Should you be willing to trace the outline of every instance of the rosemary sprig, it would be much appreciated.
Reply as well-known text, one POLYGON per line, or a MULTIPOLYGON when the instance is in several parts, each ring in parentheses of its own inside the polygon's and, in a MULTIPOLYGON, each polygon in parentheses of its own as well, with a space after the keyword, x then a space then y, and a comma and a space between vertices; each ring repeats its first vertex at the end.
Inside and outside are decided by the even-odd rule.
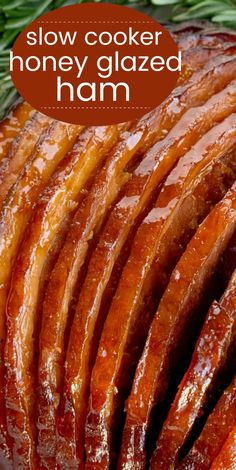
MULTIPOLYGON (((9 72, 9 54, 10 48, 18 34, 30 23, 45 12, 63 6, 71 4, 80 3, 87 0, 0 0, 0 118, 4 115, 7 109, 15 99, 17 93, 11 80, 9 72)), ((113 0, 112 3, 127 4, 135 8, 141 9, 148 14, 155 17, 159 22, 163 19, 178 22, 194 19, 201 19, 205 18, 217 23, 236 29, 236 0, 113 0)), ((102 0, 89 0, 92 1, 104 1, 102 0)))

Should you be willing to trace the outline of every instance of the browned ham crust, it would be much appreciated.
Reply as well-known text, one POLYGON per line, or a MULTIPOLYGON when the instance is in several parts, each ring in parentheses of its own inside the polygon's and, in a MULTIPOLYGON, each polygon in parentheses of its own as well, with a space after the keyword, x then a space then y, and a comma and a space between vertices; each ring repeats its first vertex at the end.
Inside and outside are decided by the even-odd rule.
POLYGON ((35 112, 31 106, 27 102, 20 100, 16 104, 9 113, 7 117, 3 119, 0 123, 0 163, 6 157, 13 141, 19 132, 23 127, 25 123, 33 114, 35 112))
POLYGON ((49 184, 36 205, 33 216, 24 237, 18 258, 13 269, 11 288, 8 300, 7 311, 7 337, 5 351, 5 359, 7 367, 6 401, 8 430, 14 440, 14 447, 18 450, 13 455, 15 465, 34 468, 35 453, 34 442, 35 437, 34 390, 34 339, 37 334, 38 316, 40 312, 40 307, 39 303, 42 297, 45 281, 44 267, 56 238, 60 237, 64 230, 64 222, 69 220, 71 215, 76 208, 81 197, 81 191, 105 158, 106 154, 111 148, 119 136, 119 126, 105 126, 107 127, 88 128, 78 138, 72 150, 61 163, 49 184))
MULTIPOLYGON (((128 237, 130 229, 148 204, 151 195, 179 159, 198 139, 207 130, 205 126, 206 122, 205 118, 210 116, 209 112, 211 105, 215 99, 219 102, 215 95, 204 106, 187 111, 166 138, 156 144, 148 153, 134 173, 132 180, 127 185, 124 197, 117 203, 109 219, 89 264, 88 273, 81 292, 71 333, 67 357, 67 364, 66 375, 70 366, 72 371, 65 376, 70 385, 66 385, 66 398, 70 393, 74 400, 80 401, 80 393, 84 394, 85 384, 83 384, 80 391, 78 385, 82 363, 84 368, 84 359, 88 353, 89 337, 97 337, 96 328, 100 329, 106 314, 102 303, 109 296, 109 281, 116 262, 128 237), (77 337, 86 337, 87 341, 83 343, 87 349, 78 351, 77 337), (204 130, 202 133, 202 124, 204 120, 204 130), (197 134, 192 132, 193 127, 197 134)), ((87 435, 86 441, 87 462, 96 463, 98 458, 101 466, 105 468, 109 465, 110 430, 113 414, 110 415, 106 408, 111 402, 107 400, 108 392, 116 386, 110 383, 111 377, 108 372, 113 370, 105 366, 105 362, 110 358, 99 353, 96 360, 91 382, 90 406, 88 414, 87 435), (104 367, 107 372, 104 379, 104 367), (105 420, 104 416, 110 417, 105 420)), ((212 114, 213 120, 208 128, 218 121, 212 107, 212 114)), ((112 338, 110 338, 111 349, 112 351, 112 338)), ((68 398, 64 403, 68 404, 68 398)), ((101 341, 105 334, 105 329, 101 341)), ((100 351, 104 349, 100 346, 100 351)))
POLYGON ((150 422, 150 416, 155 404, 163 399, 167 388, 170 372, 177 361, 181 359, 181 342, 187 326, 191 325, 191 320, 205 289, 236 226, 236 184, 216 206, 200 226, 173 272, 152 323, 143 353, 136 371, 131 394, 127 404, 127 414, 123 441, 128 457, 127 461, 134 462, 135 454, 135 468, 144 468, 145 462, 145 443, 147 432, 150 422))
POLYGON ((234 470, 236 467, 236 424, 233 429, 229 435, 221 450, 219 454, 214 461, 211 467, 211 470, 234 470))
MULTIPOLYGON (((220 451, 228 435, 231 431, 235 423, 236 411, 236 374, 231 383, 221 396, 214 409, 209 416, 203 429, 200 435, 194 443, 191 449, 185 458, 177 466, 178 470, 208 470, 211 464, 220 451)), ((228 301, 230 304, 230 297, 228 301)))
POLYGON ((62 160, 66 153, 72 146, 77 136, 81 132, 82 127, 57 122, 53 122, 49 127, 42 135, 34 151, 34 155, 25 166, 23 171, 11 190, 9 196, 2 209, 0 217, 0 263, 1 267, 0 274, 0 353, 1 360, 0 365, 0 440, 5 441, 6 429, 4 405, 4 370, 3 352, 5 341, 5 310, 7 297, 9 289, 12 267, 26 226, 32 212, 34 203, 45 186, 60 160, 62 160))
MULTIPOLYGON (((228 160, 228 156, 223 154, 235 145, 234 137, 230 144, 228 129, 230 129, 233 115, 210 131, 181 159, 176 167, 169 176, 163 186, 154 208, 140 226, 133 242, 130 256, 123 272, 107 318, 99 351, 101 356, 103 349, 108 354, 101 361, 101 367, 108 368, 107 360, 109 363, 109 371, 119 393, 122 385, 117 385, 129 382, 129 378, 125 373, 126 367, 130 374, 130 367, 135 361, 135 344, 142 344, 142 337, 144 337, 152 317, 153 306, 152 296, 162 292, 167 281, 170 261, 168 255, 167 262, 158 267, 154 261, 162 251, 162 259, 166 252, 169 256, 170 243, 166 243, 166 233, 171 233, 171 239, 175 239, 175 243, 178 247, 178 257, 201 219, 216 201, 222 197, 227 187, 235 179, 235 170, 231 173, 229 169, 231 164, 235 166, 235 153, 228 160), (225 186, 221 184, 226 176, 226 182, 230 172, 231 176, 225 186), (113 330, 117 332, 111 344, 110 338, 113 334, 113 330), (222 189, 217 195, 214 191, 214 187, 222 189), (177 243, 181 238, 181 244, 177 243)), ((112 416, 112 409, 115 405, 110 404, 109 416, 112 416)), ((126 455, 125 448, 121 458, 125 460, 126 455)), ((113 401, 117 403, 117 392, 113 401)))
POLYGON ((31 155, 37 142, 44 131, 52 121, 52 119, 36 111, 31 118, 27 122, 16 138, 13 142, 7 157, 0 162, 0 208, 1 208, 10 188, 12 187, 18 177, 21 170, 31 155))
MULTIPOLYGON (((79 270, 83 265, 90 241, 101 225, 109 208, 114 201, 129 177, 131 170, 126 168, 135 158, 136 152, 140 155, 151 146, 152 142, 164 136, 163 127, 167 133, 177 120, 190 105, 201 103, 204 98, 203 91, 212 78, 212 74, 217 77, 212 88, 211 93, 218 91, 222 86, 226 85, 235 74, 236 61, 234 57, 225 57, 219 56, 211 61, 201 72, 195 74, 185 86, 179 87, 161 107, 140 120, 129 132, 124 134, 108 159, 106 164, 96 179, 90 193, 82 204, 77 213, 52 275, 45 299, 40 351, 39 378, 40 395, 39 408, 40 431, 39 438, 39 451, 41 455, 53 454, 53 443, 55 439, 55 411, 54 400, 57 400, 61 374, 60 370, 64 360, 64 335, 70 303, 75 286, 79 270), (49 416, 47 422, 43 425, 43 416, 49 416), (47 334, 50 326, 51 335, 47 334), (50 364, 50 377, 48 373, 49 369, 48 364, 50 364)), ((71 442, 68 449, 72 451, 71 442)))
POLYGON ((235 466, 232 431, 235 425, 235 380, 228 386, 235 371, 234 355, 235 337, 235 273, 227 287, 230 277, 235 270, 236 237, 236 33, 206 22, 169 25, 170 32, 182 51, 182 69, 177 86, 161 105, 136 122, 117 125, 86 128, 54 121, 31 108, 26 102, 18 101, 0 125, 0 466, 5 470, 107 469, 140 470, 147 466, 163 470, 173 466, 181 470, 205 470, 235 466), (157 440, 157 446, 150 465, 149 461, 157 440))
POLYGON ((163 427, 157 442, 157 447, 152 458, 152 468, 157 469, 167 469, 178 461, 178 456, 186 441, 196 421, 201 415, 210 393, 213 389, 215 383, 220 371, 224 368, 230 349, 235 342, 236 338, 236 270, 220 302, 214 301, 208 313, 194 352, 189 368, 180 384, 179 389, 163 427))

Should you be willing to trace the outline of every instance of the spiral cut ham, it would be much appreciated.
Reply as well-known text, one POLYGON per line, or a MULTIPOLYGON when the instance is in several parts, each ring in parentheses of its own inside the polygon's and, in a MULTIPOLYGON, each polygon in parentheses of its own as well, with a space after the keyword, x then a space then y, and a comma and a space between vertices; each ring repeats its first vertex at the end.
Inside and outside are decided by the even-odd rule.
MULTIPOLYGON (((215 95, 204 106, 188 110, 172 131, 168 134, 166 138, 159 142, 148 152, 146 157, 136 169, 124 196, 114 209, 103 236, 101 237, 91 260, 86 279, 84 283, 77 308, 75 319, 80 324, 84 314, 84 302, 89 315, 84 316, 90 318, 92 322, 96 325, 99 305, 101 301, 101 295, 106 287, 115 262, 124 243, 129 223, 133 225, 137 211, 143 211, 143 204, 148 204, 148 195, 158 186, 185 151, 193 145, 200 136, 210 128, 213 123, 218 121, 217 115, 214 104, 216 98, 218 102, 219 95, 215 95), (91 295, 92 284, 99 287, 97 295, 91 295), (212 120, 210 126, 206 123, 211 111, 212 110, 212 120), (194 126, 195 132, 191 132, 194 126), (92 298, 92 303, 88 297, 92 298), (139 193, 141 196, 139 201, 139 193)), ((106 406, 110 404, 111 396, 109 390, 114 387, 114 392, 116 396, 116 385, 112 383, 114 377, 110 362, 110 354, 106 355, 102 352, 107 348, 106 332, 107 333, 106 325, 109 325, 109 319, 105 326, 91 381, 90 411, 88 415, 87 434, 87 458, 93 462, 97 453, 105 462, 105 466, 109 464, 109 431, 112 414, 106 411, 106 406), (101 427, 98 437, 96 432, 101 421, 101 427), (95 397, 99 396, 99 402, 97 406, 95 397), (100 440, 101 436, 107 436, 107 444, 104 437, 100 440), (106 369, 106 379, 102 378, 106 369), (107 425, 104 416, 108 417, 107 425), (93 440, 93 428, 95 429, 93 440), (103 451, 105 457, 101 457, 103 451), (108 388, 106 390, 106 380, 108 388)), ((116 355, 113 349, 113 342, 116 337, 113 330, 112 335, 108 333, 112 354, 115 360, 116 355)), ((73 365, 75 369, 77 354, 74 353, 73 365)), ((82 331, 78 329, 75 337, 81 336, 82 331)), ((88 327, 88 320, 86 319, 86 327, 88 327)), ((70 342, 68 350, 70 353, 70 342)), ((67 357, 68 366, 70 363, 67 357)), ((73 324, 71 334, 73 334, 73 324)))
POLYGON ((189 368, 184 377, 180 385, 179 389, 168 416, 164 424, 157 443, 157 447, 152 458, 152 464, 153 468, 169 468, 169 466, 177 461, 180 452, 197 419, 201 415, 208 396, 214 387, 217 377, 224 366, 231 346, 235 344, 236 324, 236 271, 233 275, 229 285, 220 302, 214 301, 208 313, 196 346, 189 368))
MULTIPOLYGON (((147 330, 151 320, 151 313, 153 309, 153 293, 157 294, 158 286, 165 284, 168 264, 164 267, 155 267, 155 255, 160 252, 169 253, 171 243, 163 243, 167 231, 171 233, 176 242, 182 238, 183 245, 183 233, 186 242, 198 222, 209 210, 212 204, 222 197, 227 187, 234 180, 235 170, 229 168, 234 165, 235 154, 231 155, 227 164, 224 153, 236 144, 229 140, 225 150, 218 148, 218 142, 221 146, 224 140, 229 138, 228 130, 230 117, 207 133, 179 162, 175 169, 171 172, 163 186, 154 208, 145 219, 139 228, 133 243, 129 259, 123 271, 104 329, 100 345, 99 355, 103 358, 105 350, 107 354, 104 359, 101 359, 100 372, 103 367, 108 368, 113 377, 116 389, 122 378, 123 364, 124 360, 129 371, 127 359, 138 339, 142 342, 142 334, 147 330), (179 220, 180 215, 186 210, 189 216, 179 220), (222 190, 217 194, 212 191, 215 185, 222 190), (111 346, 109 339, 112 335, 116 330, 111 346), (114 358, 112 362, 109 352, 110 347, 114 358), (198 200, 198 206, 194 201, 198 200), (194 203, 194 211, 191 209, 194 203), (227 185, 222 184, 223 180, 227 185), (217 143, 217 134, 219 138, 217 143)), ((179 247, 178 257, 184 248, 179 247)), ((115 394, 113 400, 117 402, 115 394)), ((109 414, 112 415, 112 406, 109 414)))
POLYGON ((161 469, 197 470, 235 468, 235 390, 236 212, 236 33, 213 25, 192 22, 181 25, 170 25, 170 31, 182 51, 183 66, 177 86, 161 105, 137 121, 107 126, 87 127, 55 121, 33 109, 25 101, 18 101, 0 126, 0 467, 7 470, 104 469, 115 468, 124 470, 161 469))
MULTIPOLYGON (((235 230, 236 184, 216 206, 200 226, 173 272, 166 290, 163 296, 150 328, 146 344, 136 371, 131 394, 128 401, 123 443, 130 459, 137 448, 138 455, 137 460, 141 469, 144 464, 145 456, 142 444, 145 440, 152 410, 158 400, 162 400, 168 385, 168 378, 174 364, 181 360, 181 339, 186 330, 187 324, 191 329, 191 321, 202 297, 205 289, 229 240, 235 230), (132 442, 137 443, 132 448, 132 442)), ((158 468, 158 461, 155 467, 155 460, 151 467, 158 468)))
POLYGON ((15 445, 20 452, 21 458, 18 465, 22 465, 21 461, 30 468, 30 464, 34 452, 32 435, 34 431, 33 426, 34 417, 33 412, 33 379, 32 375, 33 365, 33 341, 37 327, 37 304, 40 297, 39 291, 43 289, 45 273, 43 273, 44 267, 51 248, 56 237, 60 237, 64 229, 63 224, 77 206, 81 190, 98 166, 117 138, 119 129, 116 125, 98 128, 89 128, 80 135, 71 151, 59 166, 51 181, 35 207, 32 221, 27 230, 12 275, 12 282, 7 309, 7 322, 8 332, 5 351, 5 357, 8 367, 6 389, 6 405, 8 409, 8 429, 15 441, 15 445), (19 327, 19 323, 26 323, 23 332, 19 327), (29 378, 28 370, 32 370, 29 378))
POLYGON ((26 122, 35 112, 31 106, 27 102, 19 100, 9 113, 7 117, 0 122, 0 162, 7 156, 10 149, 12 143, 17 136, 19 131, 23 128, 26 122))
POLYGON ((49 126, 52 121, 53 120, 40 113, 35 112, 32 117, 28 120, 23 128, 19 133, 17 137, 12 144, 11 148, 8 153, 8 156, 0 164, 0 208, 1 208, 10 189, 13 186, 17 179, 21 170, 33 152, 38 140, 45 129, 49 126))
MULTIPOLYGON (((63 342, 69 305, 79 271, 83 265, 88 248, 89 242, 105 216, 106 212, 114 201, 131 174, 126 167, 136 158, 136 154, 140 155, 151 146, 154 140, 159 140, 175 123, 189 105, 201 103, 204 98, 202 92, 203 83, 211 80, 212 73, 216 74, 219 78, 215 81, 214 90, 218 90, 234 76, 234 57, 230 58, 220 56, 213 60, 189 82, 184 87, 179 87, 163 106, 143 119, 132 128, 129 133, 124 135, 109 157, 104 167, 96 178, 89 194, 78 210, 64 246, 52 274, 50 283, 45 298, 41 339, 42 346, 41 350, 39 375, 40 393, 40 400, 39 404, 40 420, 39 424, 40 430, 39 438, 40 452, 51 455, 55 436, 55 409, 54 402, 51 398, 52 394, 57 398, 59 384, 56 377, 60 378, 63 361, 64 347, 63 342), (51 423, 43 424, 43 416, 50 416, 51 423), (48 335, 48 327, 50 321, 50 327, 51 335, 48 335), (47 405, 47 413, 44 411, 47 405)), ((72 451, 72 435, 68 439, 68 448, 66 452, 66 444, 60 446, 60 463, 64 458, 67 465, 72 458, 68 456, 72 451)), ((60 436, 63 432, 60 425, 60 436)))
POLYGON ((223 446, 223 447, 219 454, 214 461, 211 467, 211 470, 234 470, 234 469, 236 465, 236 425, 235 425, 223 446))
POLYGON ((236 410, 236 374, 231 383, 222 394, 213 411, 209 416, 202 431, 189 452, 181 462, 175 467, 179 470, 186 470, 190 468, 205 470, 209 469, 212 463, 219 453, 227 437, 232 430, 235 424, 236 410))

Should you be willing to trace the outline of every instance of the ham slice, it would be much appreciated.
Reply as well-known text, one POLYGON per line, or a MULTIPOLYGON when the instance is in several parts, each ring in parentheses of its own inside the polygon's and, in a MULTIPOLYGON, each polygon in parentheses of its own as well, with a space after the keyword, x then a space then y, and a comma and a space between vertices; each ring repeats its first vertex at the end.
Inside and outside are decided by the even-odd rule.
MULTIPOLYGON (((45 262, 51 264, 48 260, 54 242, 59 239, 64 229, 64 221, 66 221, 66 227, 71 214, 76 208, 83 189, 96 170, 100 167, 107 153, 115 143, 119 135, 119 126, 106 126, 86 129, 78 138, 72 150, 59 166, 51 181, 42 195, 34 210, 34 214, 26 231, 24 237, 18 257, 14 266, 7 306, 7 336, 5 350, 5 359, 7 366, 6 399, 8 432, 14 438, 14 449, 13 453, 14 465, 34 468, 35 456, 34 441, 35 443, 34 385, 35 345, 39 321, 40 301, 42 297, 45 283, 45 262)), ((54 248, 53 258, 56 253, 54 248)))
POLYGON ((219 302, 214 301, 208 313, 200 335, 195 348, 189 368, 180 384, 180 386, 167 418, 163 426, 157 443, 157 447, 152 458, 152 468, 157 469, 167 469, 178 462, 178 456, 187 440, 196 421, 201 415, 210 393, 214 391, 214 387, 217 377, 224 367, 230 350, 236 339, 236 270, 223 296, 219 302))
POLYGON ((26 122, 35 112, 31 106, 25 101, 19 100, 14 106, 7 116, 7 117, 3 119, 0 123, 0 162, 4 160, 7 155, 13 141, 26 122))
POLYGON ((54 122, 45 130, 35 148, 31 159, 25 166, 23 171, 13 187, 9 196, 2 209, 0 216, 0 263, 1 267, 0 276, 0 355, 1 359, 0 364, 0 442, 6 442, 7 436, 5 417, 4 382, 5 369, 3 355, 5 340, 5 312, 7 297, 9 291, 11 274, 13 264, 28 221, 33 211, 33 207, 38 198, 58 164, 73 145, 76 138, 83 128, 80 126, 70 125, 58 122, 54 122))
MULTIPOLYGON (((81 292, 71 333, 67 356, 65 404, 67 404, 69 393, 73 398, 73 402, 77 401, 77 408, 81 408, 81 394, 86 394, 86 384, 80 383, 80 388, 77 386, 81 371, 85 369, 85 357, 90 355, 89 350, 90 336, 97 337, 96 328, 100 329, 106 316, 106 312, 103 306, 103 296, 107 297, 110 288, 109 281, 116 262, 127 239, 131 228, 150 200, 151 193, 163 180, 177 161, 198 139, 202 133, 199 126, 201 120, 200 115, 208 106, 211 100, 201 108, 196 108, 186 112, 184 116, 163 141, 158 142, 148 153, 134 173, 132 180, 128 185, 124 196, 116 206, 113 211, 102 236, 92 256, 85 281, 81 292), (86 349, 78 348, 77 337, 86 338, 83 343, 86 349), (201 132, 194 135, 191 131, 193 127, 201 132), (194 118, 191 125, 191 113, 194 118), (76 393, 72 393, 75 386, 76 393), (179 146, 177 142, 181 142, 179 146)), ((91 384, 90 409, 88 414, 87 437, 86 449, 87 453, 87 462, 95 463, 98 457, 106 469, 109 464, 110 430, 112 418, 106 421, 103 417, 108 415, 105 410, 109 403, 107 399, 107 390, 110 386, 109 368, 105 368, 107 377, 102 379, 106 357, 98 355, 93 372, 91 384)), ((68 417, 73 414, 73 406, 71 412, 66 412, 68 417)), ((110 337, 111 350, 113 341, 110 337)), ((82 418, 77 421, 82 423, 82 418)), ((106 334, 104 330, 102 338, 106 334)), ((215 94, 214 99, 218 99, 215 94)), ((110 294, 108 304, 111 298, 110 294)))
MULTIPOLYGON (((146 116, 133 126, 131 130, 123 135, 120 141, 109 156, 105 165, 95 180, 90 192, 79 208, 72 224, 66 241, 52 274, 45 298, 41 338, 39 369, 39 452, 46 466, 46 459, 55 454, 55 415, 57 407, 54 403, 58 401, 58 395, 61 385, 62 366, 64 359, 64 335, 70 306, 79 272, 84 264, 91 240, 98 231, 106 217, 111 206, 129 178, 133 167, 133 162, 151 146, 155 140, 161 139, 190 106, 202 103, 209 93, 217 91, 227 84, 235 74, 236 61, 234 57, 225 57, 219 56, 210 62, 185 85, 177 88, 161 107, 146 116), (212 73, 215 77, 214 86, 210 88, 206 85, 212 81, 212 73), (49 327, 51 334, 47 335, 49 327)), ((70 442, 69 452, 72 452, 72 446, 70 442)), ((60 461, 64 457, 60 453, 60 461)))
POLYGON ((200 435, 185 458, 177 466, 177 470, 208 470, 212 463, 219 453, 228 435, 235 424, 236 410, 236 377, 235 375, 231 383, 224 392, 217 403, 213 411, 209 416, 203 429, 200 435))
POLYGON ((211 467, 211 470, 234 470, 236 467, 236 424, 227 439, 222 449, 219 454, 214 461, 211 467))
POLYGON ((135 454, 135 468, 139 469, 144 468, 146 459, 145 450, 146 438, 150 423, 151 414, 155 405, 161 402, 166 392, 168 386, 169 376, 176 363, 181 360, 181 343, 187 330, 191 325, 194 319, 194 315, 219 261, 236 227, 236 184, 226 195, 215 207, 200 226, 174 270, 153 320, 142 356, 137 367, 131 393, 127 405, 127 414, 123 442, 123 447, 126 453, 125 465, 121 468, 128 468, 129 462, 134 462, 135 454))
POLYGON ((16 138, 13 142, 7 157, 0 163, 0 209, 10 189, 16 181, 21 170, 30 157, 41 135, 53 120, 38 112, 36 112, 27 122, 16 138))

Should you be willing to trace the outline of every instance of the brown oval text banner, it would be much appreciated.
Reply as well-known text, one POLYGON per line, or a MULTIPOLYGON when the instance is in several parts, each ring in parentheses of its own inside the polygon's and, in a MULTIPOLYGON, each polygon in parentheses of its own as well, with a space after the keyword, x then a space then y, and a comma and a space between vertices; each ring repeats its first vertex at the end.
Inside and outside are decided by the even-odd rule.
POLYGON ((10 65, 13 82, 21 95, 33 106, 45 114, 65 122, 88 125, 106 125, 131 120, 140 117, 161 103, 175 87, 181 67, 181 54, 167 30, 153 19, 131 8, 105 3, 84 3, 57 9, 42 16, 29 25, 18 37, 11 52, 10 65))

